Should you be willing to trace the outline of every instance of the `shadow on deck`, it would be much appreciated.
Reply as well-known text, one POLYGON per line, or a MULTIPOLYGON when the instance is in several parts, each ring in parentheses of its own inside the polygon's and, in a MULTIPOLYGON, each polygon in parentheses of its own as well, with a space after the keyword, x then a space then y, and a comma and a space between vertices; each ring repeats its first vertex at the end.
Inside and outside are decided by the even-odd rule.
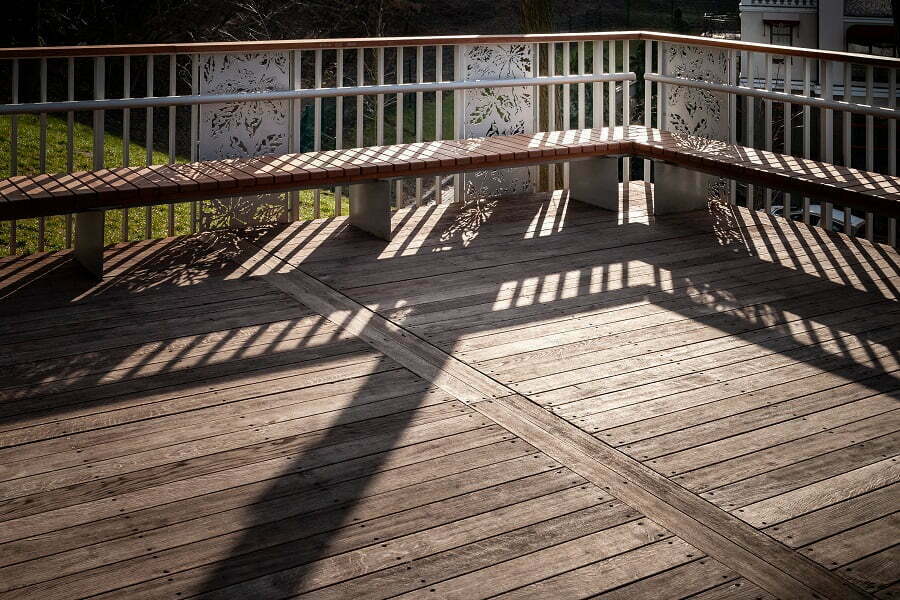
POLYGON ((400 211, 391 244, 350 229, 341 218, 250 231, 121 245, 108 251, 109 276, 98 286, 82 280, 66 254, 25 257, 0 264, 0 360, 5 372, 0 398, 0 483, 4 597, 292 597, 492 597, 768 597, 756 584, 786 598, 785 589, 711 548, 696 548, 669 532, 675 524, 651 520, 447 392, 337 325, 372 316, 336 306, 330 322, 285 291, 301 272, 371 311, 603 442, 795 551, 797 567, 833 571, 848 593, 892 595, 897 589, 898 362, 900 259, 891 249, 733 207, 656 219, 645 214, 649 189, 633 184, 618 215, 573 202, 560 193, 400 211))

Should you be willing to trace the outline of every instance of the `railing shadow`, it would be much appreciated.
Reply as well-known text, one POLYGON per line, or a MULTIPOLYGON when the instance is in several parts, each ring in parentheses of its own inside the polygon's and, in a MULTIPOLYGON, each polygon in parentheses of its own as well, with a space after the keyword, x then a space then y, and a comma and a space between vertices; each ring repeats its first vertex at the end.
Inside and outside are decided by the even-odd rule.
MULTIPOLYGON (((686 326, 710 327, 779 353, 784 348, 752 332, 790 321, 837 341, 796 359, 815 367, 828 358, 856 365, 874 392, 895 394, 896 386, 879 364, 880 357, 897 358, 896 337, 858 328, 852 332, 860 344, 851 349, 840 341, 845 322, 833 319, 827 303, 801 303, 785 289, 809 288, 809 297, 840 293, 847 305, 868 306, 895 297, 898 266, 892 256, 844 238, 791 225, 765 224, 766 216, 752 214, 753 222, 727 206, 704 216, 695 214, 659 219, 645 216, 649 190, 623 197, 630 207, 619 216, 570 201, 563 193, 535 201, 489 200, 449 210, 429 208, 408 211, 397 221, 398 236, 388 245, 348 228, 343 220, 296 224, 247 232, 241 236, 208 235, 139 250, 123 249, 113 262, 116 274, 97 286, 75 281, 62 295, 66 300, 108 298, 110 303, 141 297, 152 303, 154 291, 191 287, 192 293, 223 294, 229 280, 253 288, 236 322, 212 314, 208 325, 175 345, 150 327, 119 355, 105 347, 87 348, 41 372, 39 354, 26 363, 3 355, 22 384, 0 390, 0 437, 14 449, 28 447, 11 432, 54 422, 74 409, 86 412, 113 407, 126 393, 137 399, 154 392, 153 376, 176 390, 215 380, 240 393, 242 371, 229 372, 221 365, 247 358, 268 361, 256 372, 265 383, 296 372, 298 358, 316 344, 324 354, 308 359, 311 368, 329 356, 325 348, 342 344, 338 330, 278 302, 260 276, 291 278, 289 267, 277 272, 250 262, 240 243, 248 242, 308 273, 473 365, 490 359, 484 349, 501 342, 515 345, 526 327, 543 326, 546 345, 541 359, 549 363, 563 359, 615 348, 638 306, 686 326), (727 278, 703 264, 704 254, 735 267, 727 278), (856 358, 869 345, 888 345, 888 352, 856 358), (104 375, 113 369, 124 384, 105 383, 104 375), (108 362, 85 366, 86 358, 104 356, 108 362), (799 248, 786 237, 789 232, 803 241, 799 248), (563 337, 583 328, 584 339, 563 337)), ((209 495, 210 502, 224 502, 229 493, 244 493, 245 500, 229 507, 234 513, 229 530, 213 529, 188 544, 196 556, 159 575, 150 567, 178 554, 179 548, 162 548, 121 558, 133 566, 121 592, 179 596, 283 598, 368 570, 406 564, 403 553, 391 554, 391 540, 410 530, 369 523, 368 501, 381 493, 380 474, 395 467, 390 454, 425 439, 441 445, 441 428, 471 418, 424 384, 384 396, 399 365, 370 351, 353 390, 309 436, 286 435, 251 446, 241 460, 254 464, 278 458, 277 468, 246 492, 224 488, 209 495), (371 563, 353 550, 380 547, 371 563)), ((35 264, 8 270, 16 289, 0 307, 0 313, 22 299, 37 299, 70 273, 51 259, 48 266, 35 264)), ((74 503, 142 489, 111 485, 113 477, 68 488, 74 503)), ((40 517, 41 501, 26 508, 25 499, 41 497, 37 492, 6 505, 2 518, 40 517)), ((175 528, 185 521, 209 516, 189 510, 190 498, 176 502, 163 526, 175 528)), ((381 515, 407 510, 402 485, 381 515)), ((156 486, 179 479, 177 469, 166 475, 164 465, 152 472, 156 486)), ((91 572, 56 575, 61 587, 71 578, 85 581, 91 572)), ((280 394, 298 393, 290 385, 277 389, 280 394)), ((474 422, 458 432, 485 426, 474 422)), ((220 473, 212 461, 208 474, 220 473)), ((146 310, 135 303, 134 316, 146 310)))

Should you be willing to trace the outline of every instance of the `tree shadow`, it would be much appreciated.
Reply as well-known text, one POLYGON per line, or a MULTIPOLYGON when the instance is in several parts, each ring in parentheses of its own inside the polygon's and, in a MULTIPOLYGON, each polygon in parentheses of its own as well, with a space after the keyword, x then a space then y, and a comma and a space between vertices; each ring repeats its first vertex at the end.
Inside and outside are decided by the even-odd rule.
MULTIPOLYGON (((881 365, 885 358, 897 359, 897 333, 853 327, 851 345, 846 320, 837 317, 828 296, 840 297, 840 306, 884 308, 896 298, 899 266, 893 253, 843 237, 716 204, 709 213, 655 218, 646 215, 651 190, 626 190, 620 215, 571 201, 565 194, 474 202, 451 210, 435 206, 406 210, 397 217, 395 240, 388 244, 349 228, 345 219, 292 224, 235 234, 211 234, 112 253, 113 274, 97 287, 75 279, 65 256, 6 266, 0 277, 12 287, 0 313, 10 315, 18 302, 34 302, 35 315, 55 301, 64 317, 67 303, 104 298, 93 319, 104 319, 103 307, 117 305, 120 319, 147 318, 156 294, 182 289, 208 296, 209 320, 172 321, 179 343, 138 322, 127 346, 76 346, 70 355, 43 367, 38 343, 27 360, 0 353, 0 360, 20 382, 0 390, 0 438, 13 448, 27 447, 29 431, 83 410, 84 418, 57 432, 60 436, 97 426, 93 412, 144 402, 160 384, 187 391, 211 384, 233 402, 245 402, 242 361, 256 361, 260 397, 301 395, 301 388, 290 383, 301 360, 312 371, 332 358, 363 354, 353 388, 343 394, 340 406, 321 408, 322 420, 315 430, 258 441, 234 456, 244 466, 271 464, 261 481, 208 492, 208 510, 188 496, 142 522, 172 529, 189 520, 229 514, 232 529, 210 528, 207 539, 190 540, 193 557, 172 567, 180 546, 135 554, 125 592, 177 596, 282 598, 373 570, 406 564, 407 556, 391 549, 391 540, 414 530, 415 523, 368 522, 371 516, 397 514, 419 504, 395 484, 392 497, 379 484, 381 474, 398 468, 393 455, 411 451, 403 465, 465 450, 452 436, 475 436, 489 425, 386 357, 347 343, 336 327, 285 300, 259 277, 292 278, 289 264, 511 386, 495 363, 490 347, 519 344, 526 329, 541 326, 542 358, 549 372, 569 369, 561 361, 621 347, 626 331, 646 341, 655 339, 653 327, 669 323, 683 332, 703 327, 785 354, 783 339, 793 336, 814 350, 789 356, 816 368, 853 363, 859 378, 875 392, 896 394, 896 382, 881 365), (378 495, 395 503, 368 514, 365 504, 378 495), (272 255, 281 259, 277 269, 263 262, 272 255), (105 383, 104 375, 113 370, 120 382, 105 383), (138 356, 133 348, 159 342, 138 356), (757 335, 762 328, 774 328, 771 338, 757 335), (40 299, 55 288, 56 300, 40 299), (370 548, 370 557, 351 551, 370 548)), ((182 472, 167 463, 147 472, 156 484, 227 473, 221 456, 182 472)), ((71 503, 140 491, 110 477, 55 492, 76 492, 71 503)), ((19 498, 4 509, 4 519, 40 516, 41 502, 25 504, 39 494, 19 498)), ((80 334, 63 328, 37 341, 80 334)))

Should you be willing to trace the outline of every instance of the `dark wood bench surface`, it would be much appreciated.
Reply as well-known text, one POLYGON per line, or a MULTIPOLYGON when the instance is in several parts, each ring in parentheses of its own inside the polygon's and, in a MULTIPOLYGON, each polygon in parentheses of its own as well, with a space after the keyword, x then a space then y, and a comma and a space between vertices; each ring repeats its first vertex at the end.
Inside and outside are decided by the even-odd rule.
POLYGON ((420 176, 569 160, 587 156, 630 155, 661 160, 698 170, 787 190, 892 217, 900 216, 900 178, 786 155, 637 126, 575 130, 463 140, 414 143, 241 159, 201 161, 196 163, 114 168, 65 174, 21 176, 0 180, 0 219, 20 219, 101 209, 172 203, 206 198, 348 184, 373 179, 420 176))
POLYGON ((71 173, 13 177, 0 181, 0 219, 18 219, 99 209, 170 203, 196 199, 347 184, 367 180, 417 176, 533 164, 586 155, 618 154, 631 148, 624 140, 627 130, 583 130, 450 141, 427 142, 292 154, 245 159, 215 160, 194 163, 115 168, 71 173))
POLYGON ((900 217, 900 177, 881 174, 773 152, 641 127, 630 127, 628 137, 633 143, 632 153, 648 158, 659 159, 689 168, 787 191, 795 191, 804 195, 890 217, 900 217))

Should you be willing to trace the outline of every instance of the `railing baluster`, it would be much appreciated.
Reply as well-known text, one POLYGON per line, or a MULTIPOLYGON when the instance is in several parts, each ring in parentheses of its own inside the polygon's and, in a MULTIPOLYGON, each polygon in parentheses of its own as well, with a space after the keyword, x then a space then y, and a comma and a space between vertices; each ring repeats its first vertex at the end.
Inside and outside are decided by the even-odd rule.
MULTIPOLYGON (((435 94, 435 140, 441 140, 443 137, 443 92, 438 90, 435 94)), ((439 82, 443 81, 443 46, 439 45, 435 47, 435 81, 439 82)), ((440 204, 442 200, 442 193, 441 176, 439 175, 434 177, 434 199, 436 204, 440 204)))
MULTIPOLYGON (((661 130, 666 130, 664 112, 666 101, 665 88, 665 84, 657 83, 656 87, 657 95, 657 105, 656 110, 657 128, 661 130)), ((665 42, 658 41, 656 44, 657 48, 657 73, 664 74, 664 64, 665 42)))
MULTIPOLYGON (((291 99, 291 120, 292 134, 291 147, 293 152, 298 153, 302 152, 302 100, 298 98, 291 99)), ((290 82, 291 86, 294 90, 298 90, 302 89, 302 51, 298 50, 294 50, 291 55, 292 63, 290 82)), ((290 210, 290 221, 298 221, 300 217, 300 207, 302 196, 301 191, 292 191, 289 196, 290 210)))
MULTIPOLYGON (((821 146, 820 150, 823 154, 823 161, 834 163, 833 150, 833 110, 825 108, 821 112, 822 116, 821 131, 821 146)), ((833 80, 830 61, 820 60, 821 96, 827 100, 833 100, 833 80)), ((832 225, 832 202, 824 202, 821 206, 820 224, 827 231, 831 231, 832 225)))
MULTIPOLYGON (((572 117, 571 113, 572 105, 572 85, 568 83, 562 86, 563 97, 562 102, 563 116, 562 129, 570 129, 572 126, 572 117)), ((572 74, 572 45, 567 40, 563 45, 562 65, 563 69, 562 74, 567 76, 572 74)), ((569 189, 569 162, 564 162, 562 166, 563 176, 563 189, 569 189)))
MULTIPOLYGON (((608 125, 611 129, 617 126, 617 117, 616 113, 617 109, 616 96, 616 82, 612 81, 609 84, 609 102, 609 116, 608 125)), ((610 40, 609 45, 609 68, 609 73, 613 73, 616 72, 616 40, 610 40)))
MULTIPOLYGON (((652 82, 646 80, 643 82, 644 90, 644 126, 648 128, 652 127, 652 82)), ((651 73, 653 63, 652 58, 653 40, 644 40, 644 73, 651 73)), ((650 182, 650 160, 646 158, 643 162, 643 177, 646 182, 650 182)), ((731 122, 734 123, 734 113, 730 111, 731 118, 731 122)), ((730 102, 734 95, 729 95, 730 102)))
MULTIPOLYGON (((577 100, 577 106, 578 116, 577 125, 580 130, 586 128, 585 99, 585 84, 580 82, 577 86, 578 99, 577 100)), ((578 59, 577 62, 577 71, 578 75, 585 75, 585 42, 580 40, 577 44, 578 59)))
MULTIPOLYGON (((602 128, 604 124, 604 95, 602 85, 599 81, 592 84, 592 124, 594 128, 602 128)), ((603 55, 603 40, 597 40, 593 42, 592 63, 592 70, 593 74, 597 75, 602 73, 604 64, 603 55)))
MULTIPOLYGON (((852 127, 853 113, 849 111, 842 111, 841 119, 843 127, 842 138, 843 136, 843 164, 848 167, 853 167, 852 146, 852 127)), ((847 102, 852 102, 853 93, 852 63, 845 62, 843 66, 843 93, 842 98, 847 102)), ((852 209, 845 206, 843 210, 843 216, 844 222, 843 231, 846 235, 851 233, 852 213, 852 209)))
MULTIPOLYGON (((897 141, 896 131, 897 119, 890 119, 888 123, 888 173, 891 175, 897 175, 897 162, 896 145, 897 141)), ((896 69, 890 68, 888 74, 888 106, 892 109, 896 109, 897 105, 896 99, 897 91, 897 74, 896 69)), ((897 219, 892 217, 888 219, 888 244, 894 248, 897 244, 897 219)))
MULTIPOLYGON (((415 106, 416 110, 415 115, 415 142, 423 142, 423 104, 424 96, 423 92, 417 92, 415 98, 415 106)), ((416 50, 416 83, 422 83, 424 75, 424 46, 418 46, 416 50)), ((416 179, 416 199, 415 197, 416 206, 421 206, 423 197, 423 179, 420 177, 416 179)))
MULTIPOLYGON (((145 135, 146 153, 146 165, 152 165, 154 161, 153 124, 154 110, 151 106, 146 109, 146 131, 145 135)), ((154 55, 147 55, 146 66, 146 96, 150 97, 154 96, 154 55)), ((153 234, 152 227, 153 213, 151 205, 145 208, 145 215, 144 238, 149 240, 153 234)))
MULTIPOLYGON (((335 149, 343 149, 343 97, 338 95, 335 99, 335 149)), ((335 83, 336 87, 344 87, 344 50, 340 48, 336 50, 336 79, 335 83)), ((342 212, 342 208, 343 190, 342 186, 336 186, 334 190, 334 216, 341 216, 342 212)))
MULTIPOLYGON (((12 115, 10 121, 10 163, 9 170, 10 176, 15 176, 18 172, 18 115, 12 115)), ((11 102, 15 104, 19 103, 19 70, 20 68, 19 59, 13 59, 11 67, 11 102)), ((11 256, 17 253, 17 221, 12 219, 9 223, 8 252, 11 256)))
MULTIPOLYGON (((737 144, 737 96, 734 94, 728 94, 729 108, 729 143, 733 144, 737 144)), ((728 78, 730 83, 740 84, 740 76, 737 69, 738 63, 736 50, 731 49, 728 53, 729 66, 728 67, 728 78)), ((728 200, 730 204, 735 205, 737 198, 737 181, 733 178, 729 180, 729 189, 730 191, 728 200)), ((649 82, 645 82, 645 86, 649 84, 649 82)))
MULTIPOLYGON (((198 159, 199 149, 198 145, 199 123, 199 105, 193 104, 190 108, 190 160, 195 163, 198 159)), ((199 55, 194 52, 191 56, 191 94, 197 94, 199 90, 199 55)), ((198 229, 198 202, 194 201, 190 203, 191 210, 190 215, 190 229, 191 233, 196 233, 198 229)))
MULTIPOLYGON (((176 163, 176 142, 175 138, 176 128, 176 106, 170 106, 168 112, 168 139, 167 143, 168 153, 168 159, 170 163, 176 163)), ((177 66, 175 54, 169 54, 169 95, 173 96, 177 95, 177 66)), ((171 237, 175 235, 175 209, 174 204, 168 204, 167 209, 167 235, 171 237)))
MULTIPOLYGON (((792 103, 787 101, 782 103, 783 141, 783 152, 787 155, 791 155, 793 151, 793 131, 792 124, 793 112, 792 103)), ((789 56, 782 56, 784 69, 782 80, 782 91, 788 94, 793 94, 793 80, 792 75, 793 59, 789 56)), ((793 208, 793 195, 787 191, 784 195, 784 216, 790 220, 793 208)))
MULTIPOLYGON (((42 112, 39 116, 39 171, 44 174, 47 170, 47 114, 42 112)), ((40 102, 46 102, 48 98, 47 93, 47 58, 41 58, 39 65, 39 75, 40 97, 40 102)), ((38 217, 38 252, 44 252, 46 245, 46 217, 38 217)))
MULTIPOLYGON (((365 139, 364 132, 364 101, 366 99, 362 96, 357 96, 356 101, 356 143, 357 147, 363 147, 365 139)), ((365 85, 365 48, 358 48, 356 56, 356 80, 358 86, 365 85)))
MULTIPOLYGON (((404 94, 398 93, 396 97, 395 143, 399 144, 403 142, 404 136, 404 94)), ((404 66, 403 57, 405 48, 399 45, 396 49, 396 62, 395 67, 397 84, 403 84, 403 74, 404 66)), ((397 208, 401 208, 405 205, 404 188, 404 183, 403 179, 398 179, 395 183, 395 202, 397 208)))
MULTIPOLYGON (((843 140, 843 164, 846 166, 852 166, 852 123, 853 113, 849 111, 843 111, 842 116, 842 123, 843 129, 842 134, 843 140)), ((852 64, 848 62, 844 64, 844 92, 842 97, 845 102, 852 102, 852 64)))
MULTIPOLYGON (((746 140, 745 142, 748 147, 755 147, 755 110, 754 99, 751 95, 746 98, 746 109, 747 113, 746 120, 746 140)), ((746 54, 747 58, 746 63, 748 67, 747 77, 748 79, 747 85, 752 88, 756 88, 756 82, 754 58, 753 53, 748 51, 746 54)), ((747 184, 747 207, 752 210, 756 210, 755 199, 755 186, 752 184, 747 184)))
MULTIPOLYGON (((548 103, 548 131, 556 131, 556 85, 547 86, 548 91, 547 95, 548 103)), ((556 71, 555 66, 556 61, 555 42, 548 43, 548 76, 553 77, 556 71)), ((552 192, 556 189, 556 165, 552 162, 548 167, 548 190, 552 192)))
MULTIPOLYGON (((378 94, 376 101, 376 145, 380 146, 384 144, 384 115, 385 101, 384 94, 378 94)), ((383 46, 376 49, 376 71, 377 85, 384 85, 385 81, 385 51, 383 46)))
MULTIPOLYGON (((322 98, 314 98, 314 123, 313 127, 314 141, 313 148, 315 152, 321 150, 322 118, 322 98)), ((322 86, 322 70, 323 52, 321 48, 314 51, 314 87, 319 90, 322 86)), ((313 218, 318 220, 321 216, 321 190, 317 187, 313 192, 313 218)))
MULTIPOLYGON (((130 109, 124 108, 122 118, 122 162, 123 166, 130 166, 130 109)), ((130 98, 130 79, 131 75, 130 62, 130 56, 126 55, 123 58, 123 98, 130 98)), ((120 242, 127 242, 129 238, 129 211, 128 207, 123 207, 121 211, 120 242)))
MULTIPOLYGON (((567 130, 571 128, 570 110, 571 100, 571 85, 567 83, 562 86, 562 129, 567 130)), ((571 73, 571 45, 567 40, 562 47, 562 59, 563 75, 568 77, 571 73)), ((563 189, 569 189, 569 162, 564 162, 562 167, 563 189)))
MULTIPOLYGON (((866 171, 874 171, 874 117, 871 115, 865 115, 866 131, 866 171)), ((874 102, 874 67, 869 64, 866 68, 866 98, 865 103, 871 107, 874 102)), ((865 235, 867 240, 873 241, 874 233, 874 216, 872 212, 865 211, 865 235)))
MULTIPOLYGON (((627 128, 631 123, 630 80, 623 81, 622 121, 622 127, 627 128)), ((631 174, 631 157, 626 155, 622 159, 622 171, 623 189, 627 192, 630 184, 631 174)), ((622 57, 622 72, 630 72, 630 41, 626 39, 621 43, 623 44, 622 57)))
MULTIPOLYGON (((768 152, 773 150, 773 102, 770 100, 764 100, 764 124, 765 148, 768 152)), ((772 91, 773 85, 772 79, 773 57, 772 53, 766 53, 765 58, 766 63, 765 76, 765 87, 766 91, 772 91)), ((766 187, 764 191, 764 210, 767 215, 771 214, 772 202, 772 188, 766 187)))
MULTIPOLYGON (((464 136, 464 124, 463 120, 464 110, 464 92, 461 90, 454 90, 453 95, 454 102, 453 117, 453 139, 462 139, 464 136)), ((464 46, 460 45, 453 46, 453 75, 456 81, 462 81, 464 78, 463 67, 463 50, 464 46)), ((461 174, 454 174, 454 201, 458 203, 462 201, 464 197, 464 191, 462 187, 463 180, 461 174)))
MULTIPOLYGON (((66 117, 66 168, 68 172, 74 171, 74 111, 68 111, 66 117)), ((67 58, 67 99, 71 101, 75 101, 75 62, 73 57, 67 58)), ((72 248, 73 236, 72 238, 74 220, 73 215, 70 213, 65 216, 65 244, 66 248, 72 248)))
MULTIPOLYGON (((803 156, 807 159, 811 157, 811 107, 808 105, 803 105, 802 110, 803 126, 803 156)), ((811 59, 803 57, 803 70, 804 74, 803 87, 803 95, 807 97, 812 97, 811 82, 811 59)), ((810 198, 805 196, 802 199, 802 222, 808 225, 810 222, 810 198)))

